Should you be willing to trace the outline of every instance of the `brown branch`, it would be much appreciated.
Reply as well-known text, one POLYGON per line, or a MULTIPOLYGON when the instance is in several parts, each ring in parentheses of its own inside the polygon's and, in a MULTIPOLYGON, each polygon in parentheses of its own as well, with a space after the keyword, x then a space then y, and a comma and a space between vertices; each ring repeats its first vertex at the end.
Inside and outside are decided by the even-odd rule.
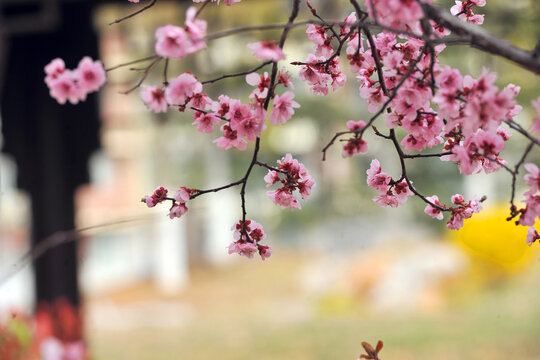
POLYGON ((205 0, 205 1, 200 7, 197 11, 194 17, 196 18, 201 14, 204 9, 210 2, 210 0, 205 0))
POLYGON ((407 159, 423 158, 436 157, 440 157, 448 155, 451 155, 452 153, 451 151, 447 151, 447 152, 438 153, 418 154, 404 154, 404 158, 407 159))
POLYGON ((151 0, 151 2, 147 5, 140 9, 124 17, 117 19, 114 21, 108 24, 109 26, 123 21, 133 17, 147 10, 152 7, 156 4, 157 0, 151 0))
POLYGON ((390 129, 390 138, 398 154, 400 162, 402 173, 402 177, 408 184, 409 188, 412 192, 426 203, 437 209, 441 211, 451 211, 449 208, 443 207, 436 204, 427 199, 426 197, 416 190, 409 178, 407 174, 407 170, 405 164, 405 155, 399 144, 395 135, 394 129, 390 129))
POLYGON ((340 132, 337 132, 322 150, 323 158, 322 156, 322 161, 325 161, 326 159, 326 153, 329 148, 333 145, 337 138, 345 134, 349 134, 353 132, 351 131, 344 131, 340 132))
POLYGON ((142 62, 155 59, 159 57, 158 55, 153 55, 140 59, 134 60, 129 62, 120 64, 112 67, 105 70, 107 72, 112 71, 119 68, 131 65, 142 62))
POLYGON ((516 182, 517 176, 519 172, 519 169, 524 162, 527 156, 532 149, 534 143, 530 142, 519 161, 516 164, 512 173, 511 196, 510 200, 511 210, 510 208, 511 213, 511 217, 506 220, 509 220, 517 215, 516 211, 516 207, 514 203, 516 186, 516 182))
POLYGON ((362 29, 366 35, 368 42, 370 45, 372 56, 375 62, 377 72, 380 84, 384 94, 387 96, 389 95, 388 91, 386 87, 383 74, 381 61, 378 52, 372 35, 368 27, 363 27, 362 29))
POLYGON ((469 45, 473 47, 492 54, 500 56, 507 59, 536 74, 540 74, 540 58, 534 56, 534 51, 528 51, 517 47, 491 34, 479 27, 465 22, 455 17, 445 10, 422 2, 424 13, 431 19, 459 35, 467 37, 469 45))
POLYGON ((510 126, 509 127, 516 131, 527 138, 528 139, 537 146, 540 146, 540 144, 539 140, 534 137, 518 123, 513 120, 512 118, 503 121, 510 126))
POLYGON ((156 58, 153 62, 149 64, 147 68, 144 70, 143 74, 137 84, 135 85, 131 88, 125 91, 119 93, 126 95, 130 93, 142 85, 142 84, 147 77, 150 71, 156 64, 160 62, 162 58, 156 58))
POLYGON ((268 65, 272 63, 272 61, 266 61, 256 67, 246 71, 230 74, 223 75, 219 77, 201 82, 202 85, 212 83, 228 78, 241 76, 250 74, 251 73, 255 72, 268 65))

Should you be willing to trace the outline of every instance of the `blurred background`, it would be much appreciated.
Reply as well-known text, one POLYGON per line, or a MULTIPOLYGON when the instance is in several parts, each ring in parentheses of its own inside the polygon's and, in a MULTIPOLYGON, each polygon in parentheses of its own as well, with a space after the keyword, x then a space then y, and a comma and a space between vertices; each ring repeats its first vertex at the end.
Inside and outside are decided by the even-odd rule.
MULTIPOLYGON (((339 143, 331 149, 325 162, 321 162, 321 150, 335 132, 344 129, 346 120, 368 119, 367 105, 358 97, 358 86, 351 75, 345 87, 325 98, 315 97, 296 77, 298 69, 286 63, 303 60, 311 49, 302 27, 292 31, 285 47, 287 61, 282 63, 294 77, 296 99, 302 106, 286 126, 272 127, 263 133, 260 160, 271 164, 289 152, 306 165, 318 184, 301 211, 282 210, 267 199, 263 169, 255 169, 248 183, 247 204, 248 216, 262 224, 275 254, 265 262, 228 255, 226 247, 233 240, 230 227, 241 217, 239 189, 234 188, 188 202, 189 212, 180 219, 168 220, 166 204, 149 209, 139 200, 159 186, 205 188, 227 184, 242 177, 252 151, 220 150, 210 142, 218 136, 198 133, 189 114, 172 110, 157 116, 144 107, 137 90, 129 95, 119 94, 135 84, 141 73, 123 68, 108 73, 107 87, 81 105, 58 105, 47 93, 42 67, 58 55, 73 69, 84 54, 100 59, 109 67, 153 54, 154 28, 166 24, 182 26, 189 2, 160 1, 146 13, 115 25, 107 25, 138 7, 123 1, 6 1, 0 8, 0 78, 3 144, 0 159, 0 324, 0 347, 5 346, 9 330, 28 340, 12 322, 34 313, 40 301, 53 302, 66 297, 74 307, 91 359, 355 359, 361 352, 361 341, 384 340, 383 359, 540 359, 540 268, 538 247, 526 246, 526 229, 507 222, 511 177, 506 173, 461 177, 456 166, 433 159, 408 161, 409 173, 417 188, 426 195, 437 194, 443 203, 457 192, 469 197, 487 195, 483 211, 467 221, 460 232, 447 231, 444 224, 425 215, 423 202, 413 197, 399 209, 383 209, 371 201, 376 193, 366 186, 365 172, 373 158, 379 159, 386 173, 399 176, 399 162, 384 140, 368 135, 369 153, 343 160, 339 143), (21 261, 27 250, 52 236, 67 243, 47 251, 40 261, 21 261), (28 12, 37 18, 27 28, 13 27, 28 12), (90 228, 77 234, 62 232, 75 228, 90 228)), ((258 64, 244 45, 262 39, 277 39, 280 32, 246 33, 210 42, 207 50, 169 65, 169 76, 190 70, 201 80, 248 69, 258 64)), ((483 66, 497 73, 499 88, 510 82, 522 87, 517 101, 525 108, 516 119, 527 128, 535 115, 529 102, 540 94, 539 78, 503 60, 463 47, 449 47, 440 57, 441 63, 459 68, 462 74, 480 75, 483 66)), ((533 0, 492 0, 475 12, 486 14, 484 27, 520 47, 533 48, 540 35, 540 3, 533 0)), ((210 33, 239 26, 283 22, 290 10, 290 1, 247 0, 232 7, 209 5, 201 17, 208 21, 210 33)), ((213 99, 223 92, 245 101, 250 93, 243 77, 223 80, 204 89, 213 99)), ((342 19, 351 12, 348 1, 311 1, 325 19, 342 19)), ((511 164, 517 162, 526 143, 516 134, 501 155, 511 164)), ((161 84, 162 69, 155 69, 144 84, 161 84)), ((538 164, 540 156, 534 151, 527 160, 538 164)), ((519 178, 517 190, 518 200, 525 188, 519 178)), ((302 11, 299 20, 307 19, 309 11, 302 11)), ((453 3, 439 0, 440 5, 449 8, 453 3)))

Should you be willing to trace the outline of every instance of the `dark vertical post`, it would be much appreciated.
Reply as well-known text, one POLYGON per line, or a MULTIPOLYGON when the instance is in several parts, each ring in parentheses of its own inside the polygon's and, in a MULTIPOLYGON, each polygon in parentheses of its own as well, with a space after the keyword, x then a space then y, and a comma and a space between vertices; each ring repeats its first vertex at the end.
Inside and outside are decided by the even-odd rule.
MULTIPOLYGON (((99 129, 97 97, 92 93, 86 101, 75 106, 70 104, 60 105, 50 97, 44 81, 44 66, 56 57, 64 58, 67 68, 75 68, 83 55, 97 59, 97 37, 92 27, 92 1, 76 1, 60 5, 58 23, 52 29, 48 28, 44 31, 7 35, 7 58, 0 101, 4 142, 4 151, 14 156, 18 166, 18 185, 30 193, 32 205, 32 241, 34 246, 52 233, 74 228, 74 212, 73 195, 76 187, 87 181, 87 160, 92 151, 98 147, 98 133, 99 129)), ((61 297, 66 298, 76 307, 80 302, 77 281, 77 256, 75 243, 68 243, 50 250, 34 263, 37 300, 51 302, 61 297)), ((26 11, 30 12, 35 10, 22 3, 14 8, 2 8, 4 18, 14 17, 26 11)))

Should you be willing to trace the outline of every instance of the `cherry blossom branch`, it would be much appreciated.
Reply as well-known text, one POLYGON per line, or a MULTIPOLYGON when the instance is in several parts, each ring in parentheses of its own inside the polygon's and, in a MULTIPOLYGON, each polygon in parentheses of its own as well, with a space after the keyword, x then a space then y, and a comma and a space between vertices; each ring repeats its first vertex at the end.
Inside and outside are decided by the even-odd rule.
POLYGON ((512 219, 519 214, 516 207, 514 203, 516 186, 516 181, 519 169, 532 149, 535 143, 531 141, 525 150, 522 156, 515 166, 513 171, 511 171, 512 176, 511 193, 510 204, 511 206, 510 211, 511 213, 507 220, 508 221, 512 219))
MULTIPOLYGON (((211 112, 204 110, 191 106, 190 109, 204 114, 208 114, 211 112)), ((228 122, 230 122, 230 119, 227 119, 226 117, 218 115, 214 113, 213 116, 214 116, 221 119, 222 120, 228 122)), ((172 106, 174 106, 173 104, 172 106)))
POLYGON ((168 79, 167 74, 168 70, 169 58, 165 59, 165 63, 163 73, 163 85, 166 86, 168 85, 168 79))
POLYGON ((119 64, 110 68, 105 69, 106 72, 112 71, 119 68, 135 64, 146 61, 151 60, 158 58, 160 58, 159 55, 154 54, 154 55, 149 56, 144 58, 135 60, 125 63, 119 64))
POLYGON ((433 153, 423 154, 424 153, 416 154, 404 154, 404 158, 407 159, 423 158, 436 157, 440 157, 449 155, 454 154, 450 151, 446 151, 446 152, 437 153, 433 153))
POLYGON ((216 78, 200 82, 203 85, 219 81, 223 79, 234 77, 244 76, 257 71, 268 65, 272 63, 272 61, 267 61, 253 68, 246 71, 230 74, 226 74, 216 78))
MULTIPOLYGON (((368 27, 364 26, 362 28, 367 38, 371 51, 373 59, 374 59, 380 85, 385 96, 389 96, 389 94, 385 82, 383 74, 381 61, 372 35, 368 27)), ((355 2, 355 0, 350 0, 355 2)))
POLYGON ((322 17, 318 15, 316 9, 311 6, 310 1, 306 1, 307 5, 311 12, 313 16, 320 20, 333 34, 336 39, 339 39, 339 35, 335 30, 333 27, 333 25, 331 25, 325 21, 322 17))
MULTIPOLYGON (((383 105, 370 119, 362 130, 360 130, 360 139, 362 136, 366 129, 370 127, 377 118, 386 110, 388 106, 396 96, 399 89, 412 74, 416 70, 415 68, 418 63, 424 55, 428 45, 424 45, 420 52, 419 56, 409 65, 409 69, 407 73, 403 76, 399 83, 392 89, 392 93, 383 105)), ((351 133, 353 131, 343 131, 335 134, 331 140, 322 150, 323 155, 322 160, 324 161, 326 158, 326 152, 333 144, 338 137, 342 135, 351 133)))
POLYGON ((540 146, 540 143, 538 139, 534 137, 518 123, 512 120, 512 119, 508 119, 503 121, 510 126, 509 127, 516 131, 528 139, 537 146, 540 146))
POLYGON ((279 169, 268 164, 263 162, 257 161, 256 160, 256 164, 260 166, 268 169, 269 170, 279 172, 284 174, 288 174, 288 172, 284 170, 279 169))
POLYGON ((326 159, 326 154, 328 149, 333 145, 337 138, 343 135, 353 133, 353 131, 343 131, 335 133, 331 140, 326 144, 322 150, 322 155, 323 153, 322 160, 323 161, 327 160, 326 159))
MULTIPOLYGON (((243 178, 237 181, 218 187, 204 190, 196 189, 196 191, 192 196, 191 194, 190 199, 193 199, 204 194, 212 192, 218 192, 222 190, 242 184, 246 182, 246 176, 243 177, 243 178)), ((170 199, 173 200, 175 199, 170 199)))
POLYGON ((157 1, 158 0, 151 0, 151 2, 147 5, 140 9, 124 17, 117 19, 114 21, 108 24, 110 26, 114 24, 116 24, 133 17, 149 9, 155 5, 157 1))
MULTIPOLYGON (((125 91, 120 92, 121 94, 125 94, 126 95, 139 88, 147 77, 151 69, 158 63, 163 59, 160 57, 158 58, 157 58, 153 61, 147 66, 138 82, 131 88, 125 91)), ((166 68, 168 66, 165 66, 165 70, 166 68)))
POLYGON ((200 6, 195 15, 194 18, 196 18, 201 14, 204 9, 210 2, 210 0, 205 0, 203 4, 200 6))
POLYGON ((456 33, 460 35, 466 36, 469 45, 489 53, 503 57, 515 63, 536 74, 540 74, 540 58, 534 56, 534 51, 528 51, 517 47, 505 41, 498 38, 484 30, 480 27, 469 24, 452 15, 445 10, 425 3, 421 3, 425 14, 431 19, 456 33))
POLYGON ((407 170, 405 164, 405 155, 399 144, 395 135, 394 129, 390 129, 390 134, 389 136, 398 154, 402 173, 400 181, 403 179, 408 183, 409 188, 412 192, 426 203, 435 208, 441 211, 451 211, 451 209, 438 205, 427 199, 426 197, 416 190, 409 178, 407 174, 407 170))

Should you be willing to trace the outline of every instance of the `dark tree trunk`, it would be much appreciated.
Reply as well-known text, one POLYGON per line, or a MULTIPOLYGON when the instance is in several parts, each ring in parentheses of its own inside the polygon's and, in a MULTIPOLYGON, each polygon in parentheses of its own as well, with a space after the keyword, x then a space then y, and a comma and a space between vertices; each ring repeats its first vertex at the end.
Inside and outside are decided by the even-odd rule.
MULTIPOLYGON (((99 128, 97 98, 95 94, 90 94, 86 101, 75 106, 70 104, 60 105, 49 96, 48 89, 44 82, 44 66, 56 57, 64 58, 67 68, 75 68, 83 56, 97 57, 97 37, 92 27, 92 1, 77 1, 59 5, 57 23, 44 27, 40 32, 23 32, 4 35, 6 53, 4 78, 0 83, 2 95, 0 99, 4 145, 3 151, 15 156, 18 167, 18 185, 30 193, 32 205, 32 242, 33 246, 55 232, 72 229, 74 225, 74 212, 73 195, 76 187, 88 181, 87 162, 89 156, 98 146, 98 134, 99 128)), ((67 298, 76 307, 80 302, 77 281, 77 258, 75 242, 59 246, 48 251, 34 263, 37 300, 50 302, 61 297, 67 298)), ((35 12, 35 5, 20 5, 0 7, 4 19, 13 19, 22 14, 35 12)))

